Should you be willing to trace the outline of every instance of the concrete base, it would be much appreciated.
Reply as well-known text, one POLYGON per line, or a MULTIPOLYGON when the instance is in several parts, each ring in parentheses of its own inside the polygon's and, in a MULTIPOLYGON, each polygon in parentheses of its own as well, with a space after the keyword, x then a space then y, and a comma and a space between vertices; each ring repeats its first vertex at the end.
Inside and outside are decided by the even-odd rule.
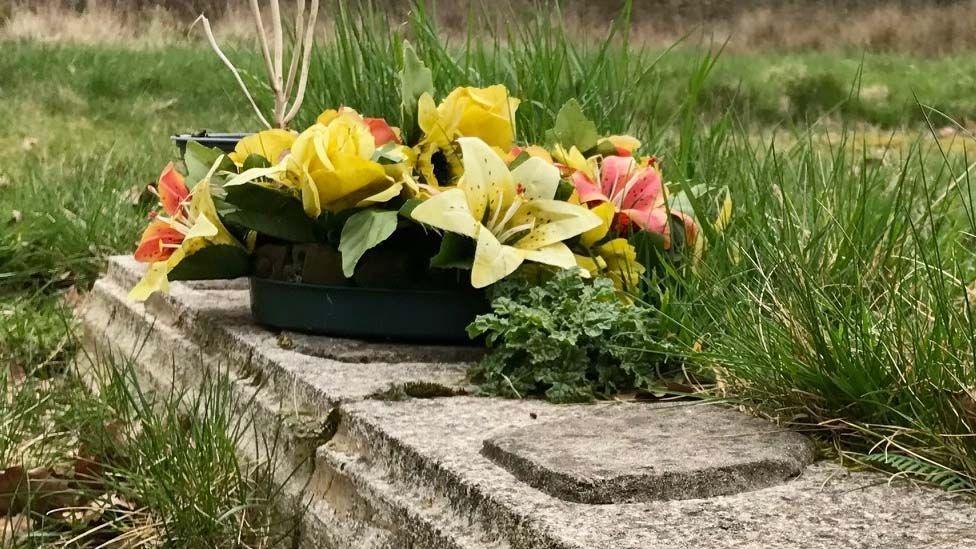
POLYGON ((142 270, 128 258, 113 258, 106 276, 97 283, 82 317, 89 350, 112 350, 133 355, 143 384, 156 390, 172 390, 175 380, 190 389, 215 372, 229 372, 243 412, 254 414, 255 432, 273 433, 284 427, 287 435, 279 470, 293 472, 287 490, 297 505, 305 505, 299 543, 306 547, 351 548, 774 548, 973 547, 976 543, 976 507, 938 491, 888 483, 882 475, 852 473, 830 462, 811 463, 811 447, 802 437, 725 409, 699 405, 605 404, 557 406, 541 402, 464 397, 467 354, 456 349, 407 349, 272 333, 251 323, 245 283, 174 283, 171 296, 156 296, 144 305, 127 302, 124 296, 142 270))

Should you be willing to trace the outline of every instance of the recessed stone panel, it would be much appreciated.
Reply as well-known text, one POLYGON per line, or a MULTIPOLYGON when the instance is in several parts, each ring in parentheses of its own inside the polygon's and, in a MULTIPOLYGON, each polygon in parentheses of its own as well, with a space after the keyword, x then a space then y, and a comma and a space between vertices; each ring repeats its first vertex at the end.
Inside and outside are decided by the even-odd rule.
POLYGON ((759 489, 784 482, 798 475, 814 458, 814 449, 806 437, 726 408, 700 404, 639 404, 633 403, 600 408, 585 416, 543 422, 527 427, 514 429, 485 441, 482 453, 524 482, 555 497, 574 502, 600 504, 705 498, 759 489))

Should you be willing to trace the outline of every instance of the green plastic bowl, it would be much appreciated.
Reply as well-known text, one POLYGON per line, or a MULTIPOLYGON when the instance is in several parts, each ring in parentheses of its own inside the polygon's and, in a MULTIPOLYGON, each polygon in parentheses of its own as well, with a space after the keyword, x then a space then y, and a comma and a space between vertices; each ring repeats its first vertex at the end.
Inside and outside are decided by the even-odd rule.
POLYGON ((303 284, 252 277, 250 281, 251 311, 256 322, 266 327, 357 339, 411 342, 481 344, 468 338, 466 327, 480 314, 491 310, 484 294, 473 290, 400 290, 303 284))

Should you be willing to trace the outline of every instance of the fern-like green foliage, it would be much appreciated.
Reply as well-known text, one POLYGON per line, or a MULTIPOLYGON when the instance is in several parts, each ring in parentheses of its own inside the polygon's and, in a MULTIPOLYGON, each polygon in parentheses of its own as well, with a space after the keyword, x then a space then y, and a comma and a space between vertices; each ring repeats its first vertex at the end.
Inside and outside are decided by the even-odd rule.
POLYGON ((492 313, 480 316, 467 328, 471 337, 484 336, 492 351, 471 371, 474 381, 480 383, 484 393, 514 397, 541 395, 554 402, 578 402, 648 387, 657 379, 663 364, 659 316, 654 309, 622 301, 611 281, 603 278, 587 282, 569 270, 557 274, 543 284, 532 284, 520 279, 502 281, 492 288, 492 313))
POLYGON ((976 486, 971 479, 943 466, 901 454, 885 452, 860 456, 859 459, 867 464, 877 466, 882 469, 892 470, 940 487, 948 491, 976 491, 976 486))

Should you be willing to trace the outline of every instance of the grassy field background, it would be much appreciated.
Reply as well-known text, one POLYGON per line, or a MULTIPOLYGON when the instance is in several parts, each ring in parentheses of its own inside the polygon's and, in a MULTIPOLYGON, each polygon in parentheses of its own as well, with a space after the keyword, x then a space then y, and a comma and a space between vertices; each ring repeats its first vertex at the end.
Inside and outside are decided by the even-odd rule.
MULTIPOLYGON (((298 128, 337 103, 349 104, 370 115, 396 117, 395 79, 404 35, 409 37, 435 72, 441 93, 459 84, 504 83, 525 102, 518 113, 521 139, 538 140, 563 101, 576 96, 603 131, 632 131, 662 160, 668 180, 711 190, 707 215, 714 215, 719 195, 728 189, 736 207, 725 236, 714 237, 697 272, 674 272, 667 294, 653 296, 683 347, 673 352, 714 382, 706 393, 817 435, 825 453, 963 493, 976 492, 976 341, 971 300, 976 294, 976 195, 970 179, 970 122, 976 119, 976 54, 961 51, 939 58, 895 52, 834 51, 830 52, 720 51, 718 45, 688 41, 669 51, 653 45, 623 47, 629 26, 602 27, 612 40, 576 40, 547 17, 534 16, 507 34, 445 43, 433 17, 416 11, 392 32, 385 16, 336 10, 316 52, 311 88, 298 128)), ((0 454, 9 464, 56 467, 77 455, 79 434, 94 428, 133 455, 162 452, 173 456, 171 491, 161 488, 159 470, 125 469, 113 490, 131 505, 132 518, 116 535, 135 532, 160 540, 233 546, 239 515, 211 521, 228 509, 265 508, 273 488, 256 481, 229 448, 242 427, 216 413, 199 419, 188 433, 180 402, 158 409, 144 405, 125 381, 123 358, 103 394, 130 395, 116 400, 91 396, 70 373, 75 348, 70 307, 92 285, 108 254, 131 252, 149 209, 143 188, 176 153, 167 136, 183 131, 258 129, 231 78, 198 39, 153 43, 46 41, 8 36, 0 60, 0 114, 7 128, 0 137, 0 355, 7 406, 0 413, 0 454), (189 481, 205 463, 212 478, 226 481, 223 499, 189 481), (134 418, 120 435, 104 431, 104 417, 134 418), (188 453, 179 440, 196 436, 188 453), (200 500, 199 512, 183 503, 200 500)), ((35 517, 33 543, 56 546, 100 523, 35 517)), ((259 67, 252 49, 238 40, 231 54, 251 76, 259 67)), ((267 524, 255 519, 242 545, 261 546, 267 524)), ((218 382, 211 399, 222 398, 218 382)))

